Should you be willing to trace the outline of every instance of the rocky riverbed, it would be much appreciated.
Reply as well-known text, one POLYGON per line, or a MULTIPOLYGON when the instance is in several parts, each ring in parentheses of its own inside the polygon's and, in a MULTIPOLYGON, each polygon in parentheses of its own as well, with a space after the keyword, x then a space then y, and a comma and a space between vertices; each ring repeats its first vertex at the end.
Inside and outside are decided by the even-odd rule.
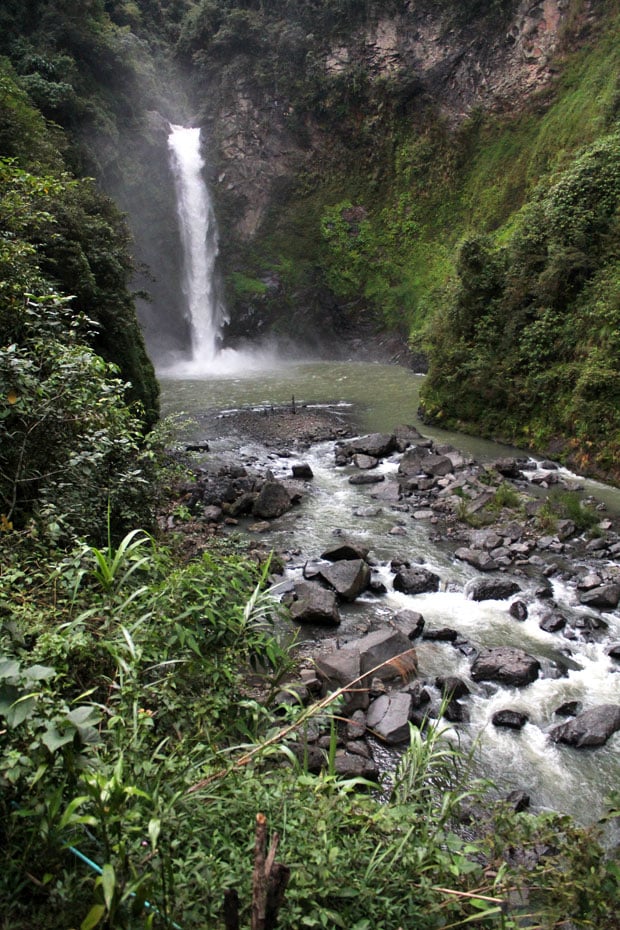
MULTIPOLYGON (((294 523, 275 561, 285 573, 273 579, 288 613, 288 625, 302 631, 299 670, 278 695, 279 706, 310 703, 331 690, 344 689, 340 702, 341 726, 335 764, 338 772, 378 779, 381 767, 377 746, 397 747, 407 743, 410 725, 421 727, 440 717, 455 731, 470 726, 472 701, 493 703, 492 728, 517 733, 525 727, 536 728, 548 745, 566 745, 582 752, 615 744, 620 738, 620 694, 612 687, 608 701, 582 690, 580 700, 564 701, 532 716, 520 698, 542 680, 567 678, 580 670, 580 648, 593 646, 603 654, 608 677, 615 682, 620 666, 620 539, 618 523, 594 502, 579 499, 573 478, 551 463, 515 457, 479 464, 456 449, 433 441, 408 425, 389 432, 352 438, 343 410, 295 407, 236 412, 225 425, 261 444, 263 451, 246 460, 215 462, 203 446, 195 478, 178 490, 185 517, 182 523, 170 512, 163 521, 180 529, 196 549, 202 536, 244 529, 256 558, 265 558, 273 531, 314 494, 310 451, 316 443, 329 444, 333 473, 363 495, 347 526, 332 526, 333 543, 314 552, 297 546, 294 523), (454 626, 425 618, 425 597, 455 589, 454 582, 407 545, 407 526, 419 524, 450 564, 467 566, 468 577, 461 590, 469 602, 492 603, 518 632, 503 644, 501 633, 486 646, 454 626), (391 558, 378 558, 363 529, 365 518, 380 511, 394 522, 386 534, 394 546, 391 558), (458 657, 459 674, 453 674, 455 661, 446 659, 444 670, 429 676, 418 657, 432 643, 458 657), (547 637, 542 651, 514 644, 519 632, 534 620, 547 637), (364 624, 349 622, 349 614, 359 603, 375 605, 364 624), (399 610, 383 606, 396 591, 401 599, 399 610)), ((324 765, 329 736, 318 724, 305 730, 304 744, 292 744, 314 770, 324 765)), ((515 803, 523 806, 528 786, 524 783, 515 803)))

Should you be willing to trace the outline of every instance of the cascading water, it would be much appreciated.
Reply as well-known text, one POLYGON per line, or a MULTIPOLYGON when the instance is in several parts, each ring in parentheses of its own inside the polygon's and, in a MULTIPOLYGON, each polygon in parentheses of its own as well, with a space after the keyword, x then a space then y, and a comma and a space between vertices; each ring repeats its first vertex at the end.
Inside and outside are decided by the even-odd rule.
POLYGON ((220 332, 224 317, 215 292, 214 271, 218 250, 217 231, 210 196, 203 177, 204 161, 201 154, 200 128, 188 128, 172 125, 168 141, 177 199, 177 210, 183 253, 183 281, 182 286, 191 333, 191 364, 205 371, 218 355, 220 332))
POLYGON ((182 286, 191 338, 189 357, 178 360, 169 368, 158 373, 161 377, 204 378, 227 376, 242 376, 248 372, 269 368, 281 363, 271 349, 254 347, 250 352, 221 347, 221 329, 226 320, 224 309, 218 298, 215 283, 215 266, 218 253, 218 242, 216 221, 208 189, 203 176, 204 162, 201 152, 201 129, 171 125, 168 145, 175 186, 178 218, 183 254, 183 275, 182 286))

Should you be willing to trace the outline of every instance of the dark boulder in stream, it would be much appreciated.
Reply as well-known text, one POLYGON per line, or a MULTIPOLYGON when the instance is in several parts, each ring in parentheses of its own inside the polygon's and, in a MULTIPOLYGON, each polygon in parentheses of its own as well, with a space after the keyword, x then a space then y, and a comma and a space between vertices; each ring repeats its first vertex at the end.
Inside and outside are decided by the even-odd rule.
POLYGON ((403 568, 398 571, 394 578, 393 584, 394 590, 408 594, 417 594, 438 591, 440 582, 439 576, 427 569, 419 567, 420 568, 403 568))
POLYGON ((472 666, 471 674, 474 681, 495 681, 508 686, 522 687, 535 681, 538 677, 541 666, 539 661, 534 657, 517 648, 503 647, 495 647, 482 650, 472 666))
POLYGON ((576 748, 597 747, 605 744, 612 735, 620 729, 620 705, 612 704, 603 704, 582 713, 565 723, 558 725, 549 731, 549 737, 554 742, 564 743, 576 748))
POLYGON ((502 577, 495 578, 478 578, 470 580, 465 587, 465 596, 475 601, 480 601, 492 599, 505 599, 517 593, 521 590, 518 583, 508 578, 502 577))
POLYGON ((333 588, 338 596, 346 601, 353 601, 369 586, 371 575, 370 568, 364 560, 360 559, 353 560, 340 560, 336 562, 327 564, 319 568, 319 575, 329 586, 333 588))
POLYGON ((258 496, 253 504, 253 514, 264 519, 273 519, 279 517, 290 509, 292 505, 291 500, 291 496, 286 488, 282 483, 275 481, 266 481, 263 485, 258 496))
POLYGON ((579 599, 581 604, 597 608, 603 610, 614 610, 618 605, 620 601, 620 584, 614 583, 610 583, 593 588, 581 594, 579 599))

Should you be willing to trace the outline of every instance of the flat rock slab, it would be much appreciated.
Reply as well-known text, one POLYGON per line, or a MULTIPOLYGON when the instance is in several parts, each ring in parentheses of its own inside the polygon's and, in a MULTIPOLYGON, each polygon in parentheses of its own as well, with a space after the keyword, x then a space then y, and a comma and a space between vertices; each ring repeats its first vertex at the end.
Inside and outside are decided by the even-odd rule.
POLYGON ((319 567, 319 575, 326 583, 332 587, 340 598, 347 601, 353 601, 369 586, 371 575, 370 566, 362 559, 355 559, 351 560, 341 560, 319 567))
POLYGON ((290 607, 290 614, 292 619, 300 623, 307 623, 331 626, 339 625, 341 619, 339 614, 335 592, 324 588, 321 585, 306 581, 296 583, 293 593, 294 600, 290 607))
POLYGON ((577 748, 597 747, 605 744, 612 735, 620 729, 620 705, 612 704, 604 704, 586 711, 549 731, 549 737, 554 742, 567 744, 577 748))
POLYGON ((503 647, 497 647, 482 650, 472 665, 471 673, 473 681, 495 681, 505 685, 522 687, 536 680, 540 670, 540 662, 534 657, 517 648, 503 647))
POLYGON ((370 705, 367 717, 367 726, 380 738, 389 744, 398 744, 409 740, 409 723, 412 706, 412 696, 401 691, 381 696, 370 705))
POLYGON ((492 599, 505 599, 521 591, 521 589, 518 583, 508 578, 478 578, 468 581, 465 587, 465 596, 475 601, 480 601, 492 599))

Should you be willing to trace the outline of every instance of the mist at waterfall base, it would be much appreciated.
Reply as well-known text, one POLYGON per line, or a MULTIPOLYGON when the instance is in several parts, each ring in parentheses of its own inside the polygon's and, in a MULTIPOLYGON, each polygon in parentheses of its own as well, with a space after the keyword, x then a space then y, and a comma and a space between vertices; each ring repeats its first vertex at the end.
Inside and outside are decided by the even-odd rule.
POLYGON ((179 231, 183 260, 181 287, 191 343, 186 353, 171 353, 158 366, 158 376, 165 378, 204 378, 233 376, 238 377, 250 372, 265 370, 284 363, 273 344, 263 343, 244 348, 223 348, 221 344, 222 329, 227 320, 226 311, 218 295, 216 280, 216 264, 218 253, 217 226, 209 191, 204 179, 205 164, 201 150, 201 132, 199 128, 172 125, 168 141, 170 164, 174 180, 179 231))

